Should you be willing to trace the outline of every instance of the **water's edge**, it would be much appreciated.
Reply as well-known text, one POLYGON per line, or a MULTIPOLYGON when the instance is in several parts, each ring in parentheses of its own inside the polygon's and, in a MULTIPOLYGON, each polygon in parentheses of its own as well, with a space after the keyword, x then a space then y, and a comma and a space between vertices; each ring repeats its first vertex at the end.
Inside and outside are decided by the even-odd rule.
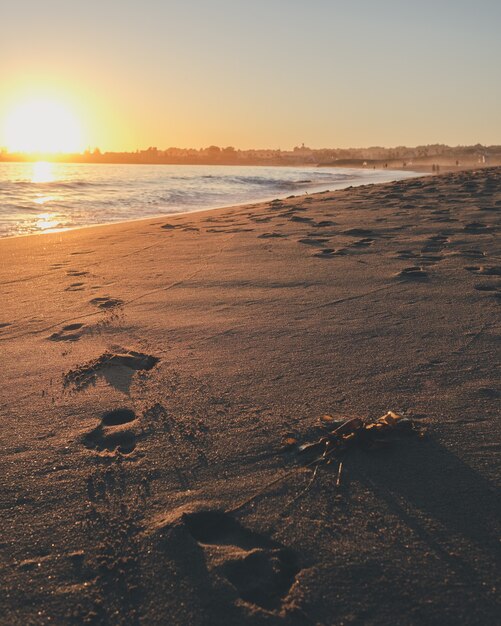
POLYGON ((357 170, 353 168, 331 168, 318 173, 315 168, 235 168, 231 166, 221 166, 209 168, 168 167, 161 170, 156 166, 141 177, 144 166, 134 171, 135 177, 127 178, 122 168, 103 169, 98 166, 89 170, 78 168, 57 177, 38 180, 28 176, 15 180, 0 180, 0 191, 7 191, 0 201, 0 239, 38 234, 62 232, 93 226, 131 222, 147 219, 160 219, 168 216, 256 204, 278 198, 287 198, 372 184, 384 183, 422 176, 422 172, 357 170), (265 171, 269 177, 258 175, 255 170, 265 171), (11 204, 4 201, 10 194, 11 204))

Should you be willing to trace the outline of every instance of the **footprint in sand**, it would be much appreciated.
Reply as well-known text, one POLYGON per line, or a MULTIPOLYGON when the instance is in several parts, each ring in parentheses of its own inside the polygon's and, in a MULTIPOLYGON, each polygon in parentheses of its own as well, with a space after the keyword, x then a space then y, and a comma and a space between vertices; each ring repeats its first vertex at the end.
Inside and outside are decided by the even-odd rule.
POLYGON ((48 337, 49 340, 54 341, 67 341, 71 342, 78 341, 84 333, 84 324, 79 323, 75 323, 64 326, 60 331, 54 333, 48 337))
POLYGON ((425 244, 421 251, 424 252, 437 252, 442 250, 447 243, 451 242, 448 236, 443 234, 439 234, 430 237, 426 240, 425 244))
POLYGON ((267 233, 263 233, 257 237, 261 239, 278 238, 283 238, 288 236, 284 234, 276 232, 271 232, 267 233))
POLYGON ((267 223, 271 221, 271 217, 261 217, 263 218, 255 217, 251 217, 253 216, 249 217, 250 220, 255 222, 258 223, 267 223))
POLYGON ((329 248, 321 249, 312 255, 313 257, 325 259, 334 258, 338 256, 342 256, 347 254, 349 252, 345 248, 333 249, 329 248))
POLYGON ((475 290, 482 292, 484 292, 493 297, 498 301, 501 302, 501 281, 494 281, 496 282, 481 283, 474 286, 475 290))
POLYGON ((295 553, 272 539, 247 529, 227 513, 216 511, 201 511, 196 513, 184 514, 182 517, 185 527, 205 552, 206 560, 213 571, 222 576, 228 581, 242 600, 258 607, 269 610, 280 609, 283 600, 291 589, 300 570, 295 553))
POLYGON ((419 257, 419 262, 423 265, 435 265, 440 262, 444 260, 444 257, 440 254, 420 254, 419 257))
POLYGON ((433 265, 443 260, 443 256, 441 253, 450 242, 448 235, 438 234, 427 239, 424 246, 422 247, 420 255, 421 262, 426 265, 433 265))
POLYGON ((455 253, 455 254, 460 256, 464 258, 479 259, 484 258, 486 255, 484 251, 477 249, 467 249, 465 250, 460 250, 455 253))
MULTIPOLYGON (((479 276, 490 276, 494 277, 501 276, 501 266, 466 266, 464 269, 479 276)), ((500 298, 501 296, 496 294, 495 297, 500 298)), ((476 288, 478 289, 478 285, 476 288)))
POLYGON ((96 297, 89 302, 102 309, 107 309, 116 307, 125 304, 123 300, 116 298, 112 298, 108 296, 104 297, 96 297))
POLYGON ((430 211, 430 214, 438 217, 431 217, 429 221, 438 222, 452 222, 457 220, 451 217, 450 213, 450 209, 436 209, 430 211))
POLYGON ((412 266, 402 269, 397 275, 398 278, 406 280, 425 280, 428 278, 428 274, 422 267, 418 266, 412 266))
POLYGON ((357 237, 366 237, 366 238, 374 235, 374 231, 373 230, 358 228, 353 228, 344 231, 343 230, 341 234, 348 236, 357 237))
POLYGON ((351 247, 360 248, 364 248, 372 246, 375 242, 375 240, 371 238, 363 238, 356 241, 352 244, 351 243, 351 247))
POLYGON ((133 375, 135 371, 149 371, 159 362, 160 358, 138 352, 125 350, 123 352, 117 353, 106 352, 96 359, 79 366, 65 374, 63 378, 64 387, 72 386, 79 391, 84 389, 90 385, 95 384, 99 377, 103 377, 110 385, 123 392, 128 393, 131 383, 133 375))
POLYGON ((84 276, 89 274, 89 272, 85 271, 73 270, 69 270, 68 272, 67 270, 67 275, 73 277, 79 277, 84 276))
POLYGON ((65 287, 65 291, 83 291, 84 289, 84 283, 82 282, 71 283, 66 289, 65 287))
MULTIPOLYGON (((307 211, 307 207, 292 207, 288 210, 277 214, 277 217, 282 218, 291 218, 295 216, 297 212, 307 211)), ((307 220, 309 222, 311 218, 302 218, 307 220)), ((300 219, 298 220, 292 220, 295 221, 304 221, 300 219)))
POLYGON ((474 286, 475 289, 479 291, 492 292, 496 292, 501 290, 501 283, 482 283, 474 286))
POLYGON ((404 259, 412 259, 420 257, 417 253, 410 249, 403 249, 401 250, 397 250, 395 254, 394 253, 395 258, 404 259))
POLYGON ((482 206, 481 205, 478 209, 479 212, 493 212, 495 213, 499 211, 499 207, 501 203, 499 205, 497 202, 494 206, 489 204, 482 206))
POLYGON ((470 234, 480 234, 493 232, 496 229, 484 223, 480 222, 472 222, 464 225, 464 231, 470 234))
POLYGON ((115 456, 119 453, 125 455, 130 454, 134 451, 137 441, 137 430, 136 426, 137 418, 134 412, 129 409, 116 409, 104 414, 98 427, 86 434, 82 439, 83 444, 89 449, 97 451, 100 455, 107 456, 115 456))
POLYGON ((312 222, 310 225, 313 227, 318 228, 322 228, 336 225, 337 224, 333 221, 329 220, 322 220, 324 221, 312 222))
POLYGON ((329 241, 329 239, 325 238, 303 238, 298 240, 298 244, 299 243, 307 245, 321 245, 329 241))

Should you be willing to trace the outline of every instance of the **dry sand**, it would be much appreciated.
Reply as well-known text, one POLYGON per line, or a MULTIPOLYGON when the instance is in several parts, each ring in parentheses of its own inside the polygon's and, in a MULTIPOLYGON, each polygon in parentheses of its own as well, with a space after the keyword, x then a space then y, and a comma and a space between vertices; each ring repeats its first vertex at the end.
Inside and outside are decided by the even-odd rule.
POLYGON ((499 624, 499 556, 500 396, 499 366, 501 286, 501 167, 292 198, 283 201, 0 241, 2 304, 0 321, 1 379, 1 579, 1 624, 284 624, 499 624), (341 489, 336 491, 336 467, 321 467, 311 483, 313 468, 295 467, 294 455, 279 453, 280 440, 289 432, 304 440, 314 437, 318 415, 378 417, 391 408, 429 428, 427 440, 398 442, 392 449, 355 452, 346 459, 341 489), (286 476, 233 514, 227 512, 281 474, 286 476))

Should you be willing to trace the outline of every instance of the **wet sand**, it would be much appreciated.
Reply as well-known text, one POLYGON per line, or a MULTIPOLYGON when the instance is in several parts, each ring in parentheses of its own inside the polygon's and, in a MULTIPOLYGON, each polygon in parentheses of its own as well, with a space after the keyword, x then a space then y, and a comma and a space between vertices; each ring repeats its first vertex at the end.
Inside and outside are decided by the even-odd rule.
POLYGON ((247 206, 0 241, 1 311, 0 315, 1 497, 1 622, 5 624, 496 624, 499 618, 499 513, 500 439, 501 167, 302 196, 247 206), (345 459, 341 488, 336 488, 337 466, 304 467, 279 448, 285 434, 305 441, 317 435, 319 415, 374 419, 389 410, 402 414, 429 431, 425 440, 403 440, 388 448, 355 451, 345 459))

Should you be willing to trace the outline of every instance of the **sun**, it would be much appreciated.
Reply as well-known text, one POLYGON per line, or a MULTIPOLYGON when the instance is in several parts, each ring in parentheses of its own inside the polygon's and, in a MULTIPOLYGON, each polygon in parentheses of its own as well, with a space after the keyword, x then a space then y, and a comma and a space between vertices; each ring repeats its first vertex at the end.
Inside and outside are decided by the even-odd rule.
POLYGON ((12 109, 5 119, 5 135, 7 147, 10 152, 37 153, 41 154, 78 152, 83 149, 81 128, 77 119, 70 109, 62 102, 55 100, 43 98, 36 98, 23 102, 12 109))

